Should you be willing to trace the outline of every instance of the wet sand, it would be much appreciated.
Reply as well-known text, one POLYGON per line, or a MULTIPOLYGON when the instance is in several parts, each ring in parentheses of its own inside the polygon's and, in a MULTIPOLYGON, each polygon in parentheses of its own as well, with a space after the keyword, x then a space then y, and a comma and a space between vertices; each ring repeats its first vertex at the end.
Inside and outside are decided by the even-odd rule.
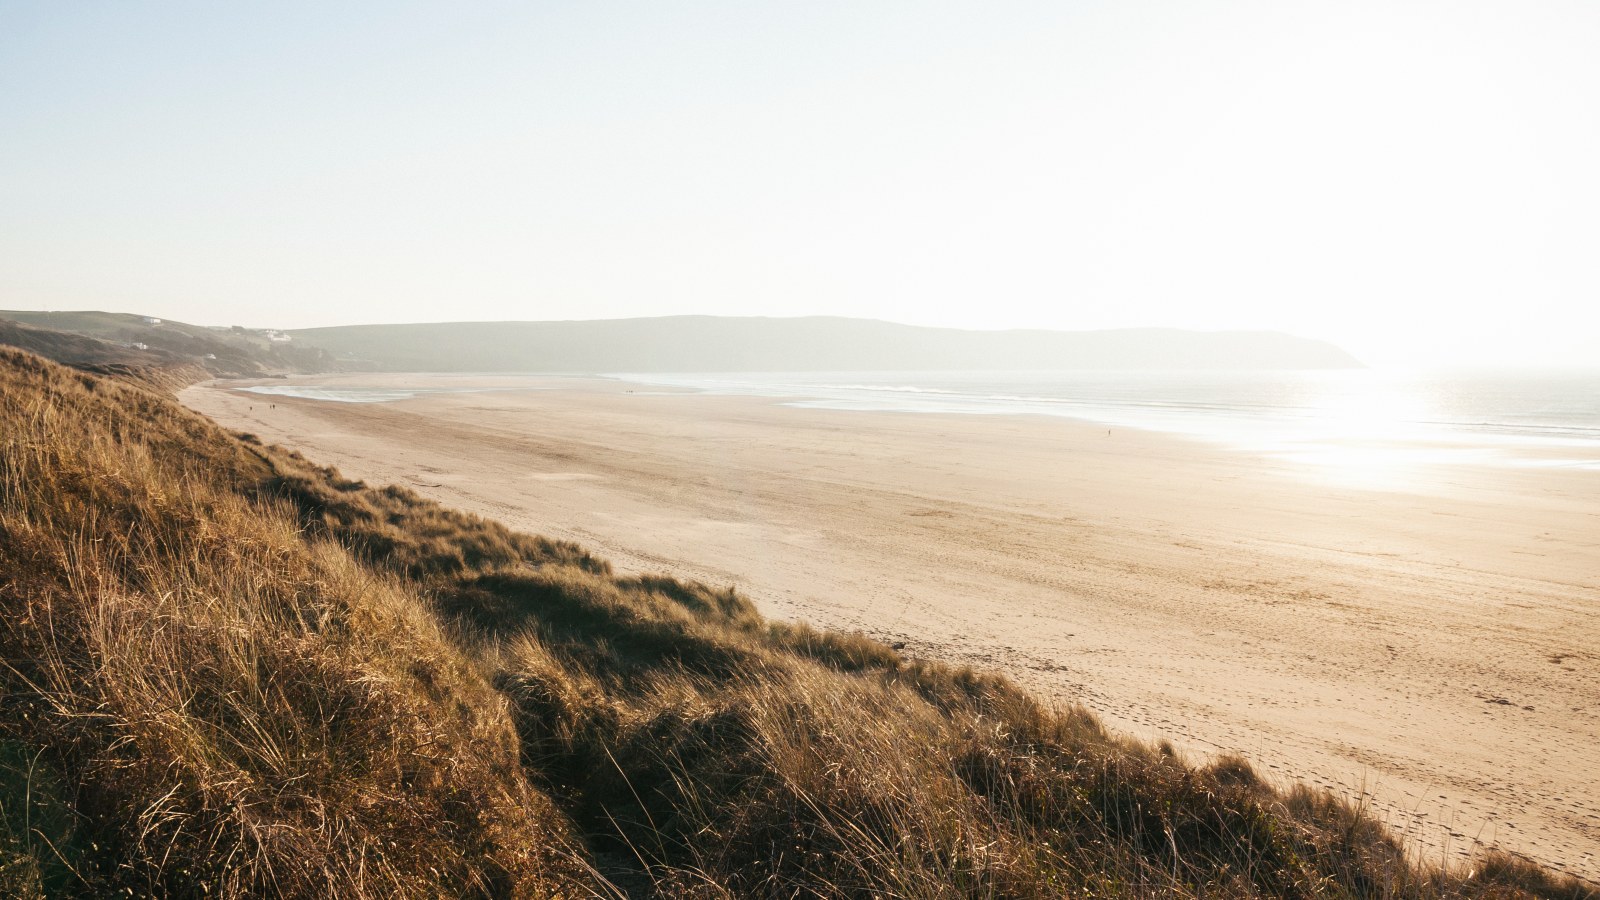
POLYGON ((580 542, 625 570, 662 571, 741 589, 768 614, 908 642, 907 653, 1003 670, 1060 703, 1080 702, 1134 737, 1170 740, 1190 757, 1235 750, 1271 777, 1295 777, 1366 802, 1427 861, 1455 860, 1491 843, 1570 873, 1600 880, 1600 471, 1472 466, 1373 471, 1316 468, 1172 436, 1043 417, 894 414, 788 408, 768 399, 659 392, 615 381, 547 378, 366 375, 309 378, 271 384, 484 388, 485 392, 428 394, 391 403, 349 404, 238 393, 222 382, 186 389, 183 401, 225 425, 295 449, 369 482, 406 484, 425 496, 528 530, 580 542))

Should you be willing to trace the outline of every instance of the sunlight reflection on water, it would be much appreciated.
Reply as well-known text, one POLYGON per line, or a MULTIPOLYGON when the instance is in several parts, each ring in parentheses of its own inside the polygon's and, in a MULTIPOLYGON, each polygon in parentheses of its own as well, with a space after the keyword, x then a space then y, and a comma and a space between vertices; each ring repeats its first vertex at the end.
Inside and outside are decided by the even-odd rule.
POLYGON ((1356 370, 1249 372, 990 372, 678 374, 612 376, 630 381, 717 393, 768 396, 795 407, 880 411, 993 415, 1024 414, 1069 417, 1115 426, 1176 433, 1261 453, 1294 464, 1320 480, 1377 487, 1402 485, 1425 468, 1496 465, 1600 469, 1600 371, 1470 372, 1356 370))
MULTIPOLYGON (((684 392, 762 396, 793 407, 892 412, 982 415, 1040 415, 1088 420, 1110 426, 1181 434, 1278 459, 1309 478, 1347 486, 1391 488, 1405 486, 1454 466, 1502 466, 1600 471, 1600 372, 1447 373, 1361 370, 1327 372, 950 372, 634 374, 607 377, 684 392)), ((471 392, 487 388, 378 387, 307 385, 263 385, 241 389, 257 394, 342 403, 389 403, 429 394, 471 392)), ((495 390, 523 389, 506 383, 495 390)))

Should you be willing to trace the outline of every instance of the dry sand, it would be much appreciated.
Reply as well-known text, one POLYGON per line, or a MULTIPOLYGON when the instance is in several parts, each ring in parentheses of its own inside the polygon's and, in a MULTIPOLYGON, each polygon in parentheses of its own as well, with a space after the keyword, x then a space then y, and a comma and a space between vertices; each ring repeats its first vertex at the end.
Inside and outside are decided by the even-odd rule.
POLYGON ((182 400, 225 425, 286 445, 367 481, 404 484, 431 498, 538 533, 580 541, 626 570, 663 571, 742 589, 768 614, 908 642, 908 653, 1001 669, 1060 702, 1081 702, 1135 737, 1170 740, 1189 755, 1237 750, 1263 771, 1362 797, 1428 861, 1452 860, 1490 842, 1592 880, 1600 870, 1600 472, 1458 466, 1389 474, 1382 490, 1332 480, 1338 473, 1169 436, 1047 418, 870 413, 788 408, 766 399, 661 393, 603 380, 368 375, 301 379, 304 383, 499 388, 490 392, 433 394, 386 404, 342 404, 237 393, 218 383, 186 390, 182 400))

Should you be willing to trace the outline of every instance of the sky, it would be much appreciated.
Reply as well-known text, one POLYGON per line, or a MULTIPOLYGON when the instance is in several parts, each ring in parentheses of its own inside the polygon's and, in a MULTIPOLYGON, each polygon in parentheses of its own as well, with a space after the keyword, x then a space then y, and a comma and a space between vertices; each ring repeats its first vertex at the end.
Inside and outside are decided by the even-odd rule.
POLYGON ((296 327, 373 322, 576 319, 663 315, 845 315, 950 327, 1272 329, 1334 342, 1374 365, 1600 365, 1600 2, 1268 0, 947 3, 930 0, 513 3, 275 2, 270 4, 0 0, 0 308, 126 310, 202 324, 296 327))

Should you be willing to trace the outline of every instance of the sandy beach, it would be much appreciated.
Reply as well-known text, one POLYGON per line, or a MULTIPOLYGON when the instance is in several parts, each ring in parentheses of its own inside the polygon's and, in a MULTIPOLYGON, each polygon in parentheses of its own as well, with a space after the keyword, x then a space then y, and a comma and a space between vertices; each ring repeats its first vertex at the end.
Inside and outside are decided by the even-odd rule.
POLYGON ((626 570, 659 571, 740 588, 768 614, 907 643, 907 653, 1003 670, 1057 703, 1082 703, 1137 738, 1168 740, 1190 756, 1237 751, 1270 777, 1294 776, 1366 802, 1427 861, 1453 860, 1492 843, 1560 870, 1600 880, 1600 471, 1455 465, 1364 480, 1169 435, 1042 417, 902 414, 790 408, 768 399, 654 391, 614 380, 352 374, 269 383, 453 389, 394 402, 353 404, 247 394, 217 382, 186 389, 180 399, 226 426, 284 445, 369 482, 404 484, 426 496, 525 530, 578 541, 626 570))

